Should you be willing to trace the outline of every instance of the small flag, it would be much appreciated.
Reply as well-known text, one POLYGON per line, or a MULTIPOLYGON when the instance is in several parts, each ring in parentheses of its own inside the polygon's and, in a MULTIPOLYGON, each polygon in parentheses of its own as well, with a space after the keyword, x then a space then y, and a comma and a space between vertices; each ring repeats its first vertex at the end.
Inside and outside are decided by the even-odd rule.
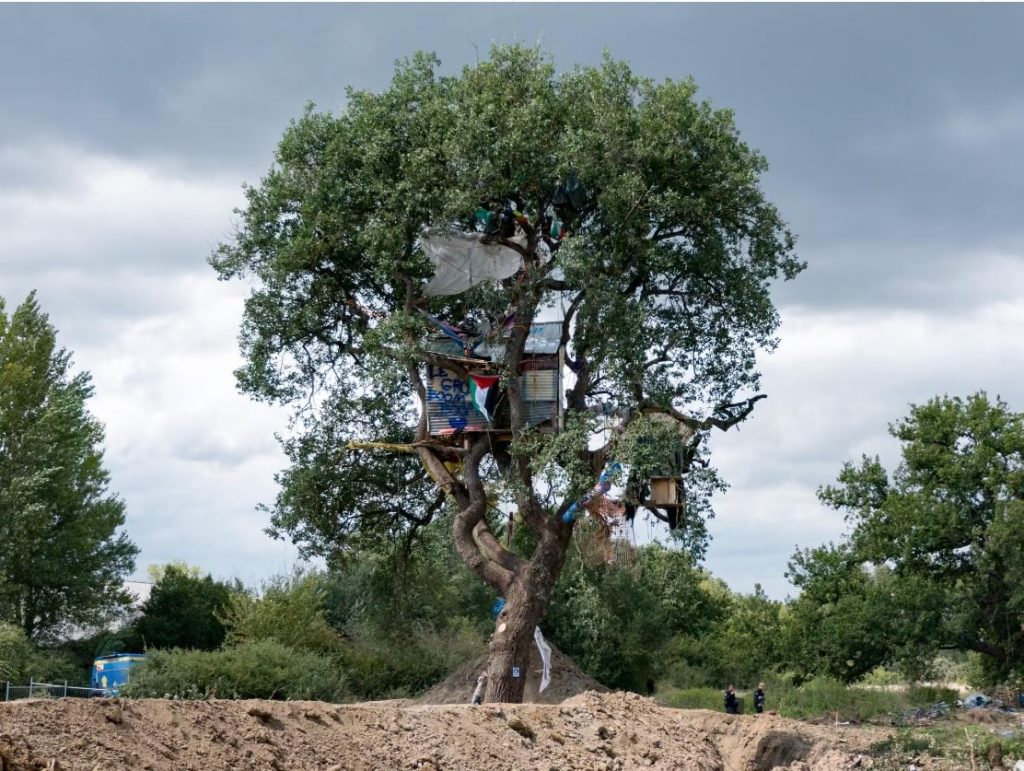
POLYGON ((499 400, 500 394, 498 384, 500 376, 485 376, 469 374, 469 390, 470 400, 474 408, 484 416, 489 423, 493 421, 495 409, 499 400))

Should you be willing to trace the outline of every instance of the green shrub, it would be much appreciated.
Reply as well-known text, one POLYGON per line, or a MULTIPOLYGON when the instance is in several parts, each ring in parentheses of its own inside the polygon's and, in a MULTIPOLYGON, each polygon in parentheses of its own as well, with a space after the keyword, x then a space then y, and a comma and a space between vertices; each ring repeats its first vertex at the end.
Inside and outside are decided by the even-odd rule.
POLYGON ((959 651, 944 651, 934 658, 929 668, 929 678, 940 683, 958 683, 969 682, 970 676, 969 654, 959 651))
POLYGON ((916 707, 927 707, 942 701, 952 705, 957 697, 956 693, 950 689, 918 686, 905 689, 892 689, 880 687, 849 686, 835 679, 820 677, 809 681, 798 687, 787 687, 783 682, 776 685, 777 692, 773 697, 771 687, 769 693, 770 707, 789 717, 802 718, 838 713, 841 719, 869 720, 916 707))
POLYGON ((898 685, 905 682, 905 678, 899 672, 892 670, 880 665, 869 672, 861 679, 860 683, 876 686, 885 686, 898 685))
POLYGON ((290 699, 310 699, 326 701, 345 701, 350 699, 347 682, 341 667, 334 659, 317 653, 296 650, 274 641, 263 640, 215 651, 181 650, 151 651, 145 662, 132 669, 130 684, 121 691, 124 695, 133 697, 234 698, 290 699))
POLYGON ((326 575, 316 572, 297 572, 289 576, 276 576, 265 583, 259 596, 246 592, 233 592, 222 614, 222 620, 227 630, 227 645, 231 646, 263 640, 273 640, 296 649, 328 654, 337 653, 342 637, 326 622, 324 614, 326 575))
POLYGON ((26 638, 21 628, 0 622, 0 681, 8 680, 16 684, 27 684, 31 678, 38 682, 67 683, 73 686, 87 685, 88 672, 76 662, 73 656, 64 651, 41 648, 37 647, 26 638))
POLYGON ((904 695, 898 692, 873 688, 850 687, 835 678, 817 677, 799 686, 778 693, 776 703, 781 714, 791 717, 802 718, 838 713, 840 718, 862 720, 899 709, 905 701, 904 695))
POLYGON ((935 686, 912 686, 906 693, 906 700, 910 706, 924 706, 942 702, 952 706, 959 697, 959 693, 953 689, 935 686))
POLYGON ((1024 740, 1019 736, 992 736, 990 726, 948 724, 900 730, 885 739, 872 745, 871 752, 878 760, 888 761, 887 765, 876 762, 875 767, 904 769, 923 754, 936 758, 946 758, 954 764, 946 767, 967 768, 988 768, 988 764, 977 760, 987 756, 990 745, 999 744, 1002 750, 1004 765, 1009 768, 1017 760, 1024 758, 1024 740))
POLYGON ((82 668, 72 655, 65 651, 34 648, 26 661, 21 680, 26 683, 30 678, 38 682, 46 682, 58 684, 65 682, 70 686, 75 686, 79 687, 88 686, 89 676, 89 670, 82 668))
POLYGON ((697 689, 707 687, 708 683, 717 682, 716 673, 701 665, 691 663, 681 658, 675 658, 673 649, 678 647, 677 643, 681 638, 673 641, 666 649, 666 657, 670 662, 663 674, 658 681, 660 687, 667 687, 677 689, 697 689))
POLYGON ((340 656, 352 690, 361 699, 396 698, 414 696, 428 689, 446 676, 459 665, 484 653, 487 648, 469 620, 452 620, 447 631, 439 632, 429 627, 415 629, 403 639, 370 632, 359 634, 348 640, 340 656))
POLYGON ((27 644, 23 631, 18 627, 0 621, 0 679, 7 680, 15 679, 20 668, 27 644))

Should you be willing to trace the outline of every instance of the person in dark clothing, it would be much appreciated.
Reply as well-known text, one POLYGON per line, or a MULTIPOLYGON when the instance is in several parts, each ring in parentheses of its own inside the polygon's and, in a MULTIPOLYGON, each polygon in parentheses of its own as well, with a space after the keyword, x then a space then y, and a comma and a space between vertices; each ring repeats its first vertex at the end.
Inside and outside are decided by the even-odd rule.
POLYGON ((730 684, 724 694, 724 702, 726 714, 739 714, 739 703, 735 691, 734 685, 730 684))
POLYGON ((764 693, 765 683, 760 682, 754 694, 754 705, 755 713, 759 714, 763 713, 765 698, 765 691, 764 693))

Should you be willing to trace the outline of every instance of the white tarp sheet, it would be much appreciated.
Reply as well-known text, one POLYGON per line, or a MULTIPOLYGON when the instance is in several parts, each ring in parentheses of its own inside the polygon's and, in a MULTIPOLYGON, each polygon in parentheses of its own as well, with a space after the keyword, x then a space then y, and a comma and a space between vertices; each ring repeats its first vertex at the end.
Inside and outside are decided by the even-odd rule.
POLYGON ((439 233, 427 229, 421 234, 420 241, 423 251, 436 268, 435 274, 425 287, 423 294, 428 297, 453 295, 463 292, 484 281, 491 280, 498 281, 512 276, 523 268, 523 260, 520 254, 511 248, 495 243, 483 244, 481 234, 439 233))

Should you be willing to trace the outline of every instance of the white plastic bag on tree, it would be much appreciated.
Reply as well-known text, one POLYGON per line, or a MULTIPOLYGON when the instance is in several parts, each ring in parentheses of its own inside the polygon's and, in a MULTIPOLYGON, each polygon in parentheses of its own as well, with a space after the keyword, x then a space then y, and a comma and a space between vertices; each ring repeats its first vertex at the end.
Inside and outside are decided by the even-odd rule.
POLYGON ((542 659, 542 674, 538 692, 543 692, 548 686, 550 682, 550 674, 551 652, 550 646, 546 642, 538 625, 535 629, 534 638, 542 659))
POLYGON ((483 236, 479 234, 453 233, 438 233, 427 229, 421 234, 420 243, 425 254, 436 267, 435 274, 422 291, 426 297, 454 295, 463 292, 484 281, 491 280, 496 281, 509 278, 523 268, 522 256, 513 249, 497 243, 481 243, 483 236))

